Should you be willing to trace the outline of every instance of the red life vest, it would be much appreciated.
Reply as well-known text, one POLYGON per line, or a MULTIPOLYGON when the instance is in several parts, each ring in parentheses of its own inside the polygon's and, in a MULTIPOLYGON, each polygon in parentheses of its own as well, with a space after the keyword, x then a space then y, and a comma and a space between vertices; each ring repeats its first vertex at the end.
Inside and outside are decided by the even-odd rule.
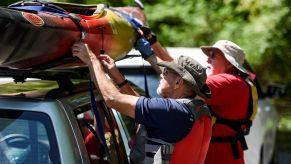
POLYGON ((183 99, 176 99, 179 101, 187 105, 191 111, 194 115, 195 121, 190 132, 187 135, 187 136, 180 141, 176 143, 168 143, 164 141, 157 139, 147 137, 147 133, 144 127, 140 126, 135 138, 135 143, 131 150, 130 158, 133 163, 140 163, 144 164, 153 163, 164 163, 181 164, 179 163, 188 164, 195 164, 199 164, 204 162, 208 149, 211 137, 212 126, 212 122, 209 110, 202 101, 197 100, 183 99))
POLYGON ((211 137, 212 123, 211 117, 207 115, 203 115, 195 122, 190 132, 184 139, 179 142, 175 144, 173 153, 170 162, 170 164, 181 164, 179 163, 188 164, 200 164, 204 163, 208 149, 211 137))

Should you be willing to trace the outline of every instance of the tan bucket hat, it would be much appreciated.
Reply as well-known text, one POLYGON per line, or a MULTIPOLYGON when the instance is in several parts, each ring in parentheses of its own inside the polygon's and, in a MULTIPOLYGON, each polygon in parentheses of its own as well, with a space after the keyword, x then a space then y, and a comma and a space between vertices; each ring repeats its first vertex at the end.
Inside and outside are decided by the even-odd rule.
POLYGON ((244 51, 236 44, 230 41, 226 40, 219 40, 212 46, 204 46, 200 47, 203 52, 208 56, 210 56, 213 51, 217 51, 221 52, 230 63, 234 66, 241 72, 245 74, 249 74, 247 70, 241 66, 244 64, 245 55, 244 51))

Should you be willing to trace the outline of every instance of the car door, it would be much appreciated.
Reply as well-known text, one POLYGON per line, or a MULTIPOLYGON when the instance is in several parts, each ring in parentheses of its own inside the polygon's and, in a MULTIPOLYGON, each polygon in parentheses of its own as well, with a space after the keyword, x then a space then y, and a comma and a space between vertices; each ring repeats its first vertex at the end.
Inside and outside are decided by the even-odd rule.
POLYGON ((128 163, 127 155, 120 130, 118 126, 115 118, 113 114, 112 109, 108 108, 104 102, 101 98, 100 95, 96 94, 96 104, 99 115, 100 116, 96 118, 92 109, 90 93, 88 92, 83 92, 83 93, 66 98, 61 100, 61 102, 65 107, 73 112, 74 117, 72 118, 75 122, 75 126, 74 130, 80 134, 82 142, 84 145, 91 162, 93 164, 101 162, 116 164, 123 163, 128 163), (102 135, 104 136, 107 147, 109 151, 106 151, 106 149, 103 145, 102 135), (102 130, 100 132, 100 126, 102 130))

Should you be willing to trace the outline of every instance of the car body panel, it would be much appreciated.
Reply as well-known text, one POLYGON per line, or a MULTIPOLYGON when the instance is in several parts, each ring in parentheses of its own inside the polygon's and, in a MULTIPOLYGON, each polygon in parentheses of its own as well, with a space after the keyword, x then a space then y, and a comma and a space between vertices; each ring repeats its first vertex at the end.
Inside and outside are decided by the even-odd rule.
MULTIPOLYGON (((54 89, 44 92, 39 90, 35 92, 34 91, 21 93, 11 94, 0 96, 0 115, 3 116, 3 112, 8 111, 22 111, 36 113, 44 113, 50 120, 54 131, 46 132, 51 134, 54 133, 56 139, 57 149, 53 149, 54 152, 58 152, 60 160, 54 163, 84 164, 91 163, 91 160, 86 149, 85 143, 80 125, 78 114, 83 111, 91 112, 91 98, 89 90, 89 83, 86 83, 85 89, 79 89, 85 87, 83 86, 76 85, 76 89, 81 91, 76 91, 62 95, 63 94, 62 90, 54 89), (45 97, 50 94, 53 97, 45 97), (62 96, 57 96, 59 93, 62 96)), ((108 125, 106 141, 110 150, 112 157, 111 163, 129 163, 128 159, 129 149, 125 150, 125 146, 127 143, 127 138, 123 139, 125 135, 121 126, 118 129, 116 119, 120 118, 115 118, 111 110, 105 106, 98 105, 98 111, 102 113, 106 112, 105 116, 109 125, 108 125)), ((2 139, 6 136, 6 132, 2 133, 3 128, 7 128, 6 124, 0 127, 0 152, 7 156, 7 152, 5 146, 6 144, 1 143, 2 139)), ((100 95, 96 93, 95 98, 98 104, 103 103, 100 95)), ((105 160, 110 160, 106 154, 102 154, 105 160)), ((98 140, 101 134, 97 132, 98 140)), ((103 149, 103 146, 99 146, 98 149, 103 149)), ((8 154, 8 157, 11 161, 11 155, 8 154)), ((10 146, 8 150, 12 150, 12 146, 10 146)), ((15 120, 21 119, 19 116, 15 120)), ((28 134, 32 134, 29 130, 28 134)), ((0 117, 0 120, 4 119, 0 117)), ((16 131, 15 133, 21 133, 16 131)))
POLYGON ((77 134, 72 129, 72 127, 77 125, 72 125, 72 122, 69 121, 72 116, 65 111, 63 107, 62 109, 59 104, 56 102, 49 101, 45 102, 36 99, 18 98, 13 99, 1 98, 0 101, 0 108, 2 109, 15 110, 19 110, 45 113, 51 119, 55 132, 63 132, 61 133, 56 133, 57 142, 61 158, 61 163, 73 163, 77 164, 82 163, 89 163, 89 159, 86 156, 86 151, 84 145, 80 144, 81 140, 78 141, 77 138, 80 138, 81 133, 77 134))
POLYGON ((275 150, 276 142, 277 128, 276 128, 279 120, 279 116, 277 111, 276 110, 270 103, 268 99, 260 99, 258 103, 259 103, 258 113, 257 114, 255 119, 254 120, 253 125, 251 129, 250 134, 246 136, 247 143, 249 148, 243 153, 245 153, 245 157, 249 158, 245 158, 245 162, 251 164, 256 164, 262 162, 263 164, 267 164, 270 163, 273 154, 276 149, 275 150), (259 158, 264 157, 261 159, 259 158), (264 154, 259 154, 262 153, 264 154))

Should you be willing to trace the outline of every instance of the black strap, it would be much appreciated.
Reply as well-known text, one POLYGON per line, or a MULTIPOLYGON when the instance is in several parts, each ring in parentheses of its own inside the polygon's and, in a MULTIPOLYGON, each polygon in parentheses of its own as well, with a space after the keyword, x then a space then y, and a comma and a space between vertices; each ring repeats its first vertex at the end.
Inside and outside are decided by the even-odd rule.
POLYGON ((233 156, 234 154, 235 159, 240 159, 239 149, 237 143, 237 141, 239 141, 241 146, 243 150, 247 150, 248 148, 245 138, 243 134, 239 134, 236 136, 219 137, 213 137, 211 138, 211 142, 224 143, 230 143, 232 148, 233 156))
MULTIPOLYGON (((226 143, 230 143, 232 148, 233 156, 234 154, 235 159, 239 159, 240 157, 237 141, 239 141, 241 146, 243 150, 247 150, 248 148, 244 135, 246 134, 246 131, 244 130, 249 129, 250 125, 250 124, 249 120, 232 120, 223 118, 212 112, 212 116, 213 114, 215 118, 216 116, 216 120, 215 124, 222 124, 227 126, 237 132, 237 135, 235 136, 220 137, 212 136, 211 141, 211 142, 226 143), (243 127, 244 126, 246 127, 243 127)), ((246 130, 248 131, 250 130, 246 130)))
POLYGON ((146 152, 146 157, 153 158, 154 158, 154 157, 156 153, 150 152, 146 152))
POLYGON ((148 80, 147 76, 147 72, 146 68, 144 64, 144 60, 145 59, 141 58, 142 63, 143 67, 142 66, 143 71, 144 79, 145 95, 145 97, 149 98, 150 96, 149 92, 148 83, 147 78, 148 80))
POLYGON ((222 117, 219 116, 213 112, 211 113, 216 117, 216 121, 215 124, 221 124, 225 125, 229 127, 238 133, 236 136, 222 137, 213 137, 211 138, 211 142, 226 143, 230 143, 232 148, 233 154, 235 158, 235 159, 239 159, 240 157, 237 141, 239 141, 242 149, 247 151, 248 147, 244 136, 250 133, 249 132, 252 122, 250 119, 251 116, 253 112, 253 103, 251 86, 247 83, 247 85, 249 89, 249 99, 247 115, 246 119, 238 120, 234 120, 226 119, 222 117))
POLYGON ((92 133, 96 139, 100 141, 100 137, 99 139, 98 135, 91 125, 84 119, 82 119, 82 124, 86 126, 88 128, 91 133, 92 131, 92 133))
POLYGON ((221 124, 225 125, 229 127, 238 133, 244 133, 242 134, 247 135, 249 132, 250 126, 251 128, 252 121, 248 119, 236 120, 234 120, 223 118, 213 112, 211 113, 216 119, 215 125, 216 124, 221 124))
POLYGON ((105 135, 102 122, 101 123, 101 118, 99 112, 97 108, 95 97, 95 95, 93 89, 93 85, 94 85, 92 81, 90 79, 90 91, 91 105, 93 112, 94 113, 97 125, 96 124, 97 128, 97 129, 100 135, 100 139, 103 146, 105 150, 108 155, 110 160, 112 160, 111 156, 110 151, 106 143, 105 135))
MULTIPOLYGON (((245 119, 237 120, 233 120, 224 118, 218 115, 214 112, 212 110, 211 114, 216 117, 216 124, 223 124, 231 128, 237 132, 239 133, 243 133, 245 135, 249 134, 250 128, 252 124, 252 120, 250 120, 251 117, 254 111, 253 106, 253 98, 251 85, 246 81, 247 79, 245 81, 247 84, 249 92, 248 108, 246 117, 245 119)), ((210 108, 211 110, 211 107, 210 108)))
MULTIPOLYGON (((99 140, 101 142, 99 137, 98 136, 97 132, 96 132, 90 124, 84 119, 82 119, 82 123, 88 128, 91 133, 92 131, 92 133, 96 139, 97 140, 99 140)), ((104 159, 103 157, 104 155, 104 147, 102 147, 100 151, 100 158, 99 163, 103 163, 104 159)))
POLYGON ((211 116, 209 108, 205 105, 204 101, 200 100, 192 99, 183 98, 185 99, 177 99, 177 101, 179 101, 187 105, 188 107, 191 111, 194 116, 194 119, 197 120, 202 116, 204 115, 208 115, 209 117, 211 116))
POLYGON ((248 105, 247 118, 248 123, 247 125, 248 127, 246 132, 245 130, 245 134, 249 134, 250 128, 252 124, 252 121, 250 119, 253 114, 254 111, 253 106, 253 102, 254 104, 253 100, 252 89, 251 85, 247 82, 246 81, 249 91, 249 98, 248 103, 249 101, 248 105))
POLYGON ((81 36, 80 40, 81 42, 84 38, 85 40, 85 38, 87 34, 84 28, 81 23, 81 18, 76 15, 76 14, 71 13, 69 14, 68 15, 75 24, 80 30, 81 32, 81 36))
POLYGON ((211 142, 228 143, 230 143, 232 148, 233 154, 235 158, 235 159, 239 159, 240 157, 237 141, 239 141, 242 149, 247 151, 248 147, 245 139, 245 135, 249 134, 250 128, 252 124, 252 120, 250 120, 251 115, 252 117, 253 111, 253 101, 252 90, 250 84, 246 81, 249 91, 248 109, 246 119, 236 120, 227 119, 220 116, 215 113, 211 110, 212 111, 211 113, 215 118, 216 116, 216 120, 215 124, 222 124, 227 126, 237 132, 237 135, 235 136, 223 137, 213 137, 211 138, 211 142))

